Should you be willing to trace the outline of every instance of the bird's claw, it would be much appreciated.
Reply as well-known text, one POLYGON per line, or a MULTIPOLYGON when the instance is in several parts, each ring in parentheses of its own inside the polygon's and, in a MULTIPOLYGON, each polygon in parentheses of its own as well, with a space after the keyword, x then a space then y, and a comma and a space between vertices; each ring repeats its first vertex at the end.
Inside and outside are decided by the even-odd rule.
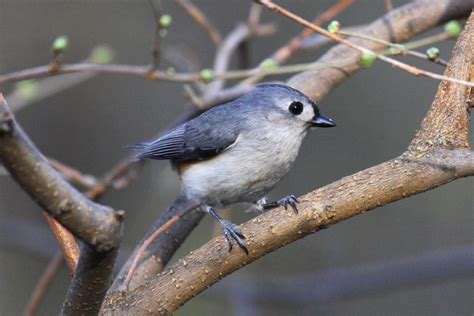
POLYGON ((288 196, 283 198, 277 201, 278 205, 283 206, 285 209, 285 211, 288 207, 289 204, 292 208, 295 214, 298 214, 298 210, 296 204, 299 203, 295 195, 290 195, 288 196))
POLYGON ((222 220, 221 223, 227 242, 229 249, 229 253, 232 249, 234 240, 243 251, 248 255, 249 253, 244 241, 245 237, 239 230, 236 224, 234 224, 226 220, 222 220))

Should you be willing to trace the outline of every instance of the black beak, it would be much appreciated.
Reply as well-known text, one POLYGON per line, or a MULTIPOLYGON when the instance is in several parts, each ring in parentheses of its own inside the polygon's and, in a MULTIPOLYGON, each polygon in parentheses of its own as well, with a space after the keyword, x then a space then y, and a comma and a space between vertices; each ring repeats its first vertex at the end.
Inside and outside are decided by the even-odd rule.
POLYGON ((312 119, 311 124, 311 126, 314 127, 320 127, 327 128, 336 126, 336 123, 330 118, 318 114, 312 119))

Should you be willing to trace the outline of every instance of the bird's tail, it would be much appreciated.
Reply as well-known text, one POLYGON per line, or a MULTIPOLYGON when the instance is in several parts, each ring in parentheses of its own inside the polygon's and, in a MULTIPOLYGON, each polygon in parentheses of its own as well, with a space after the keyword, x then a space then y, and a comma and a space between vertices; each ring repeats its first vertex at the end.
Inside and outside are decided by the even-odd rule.
POLYGON ((132 150, 137 151, 137 154, 130 160, 133 162, 139 161, 144 158, 143 154, 142 154, 149 145, 149 143, 137 143, 135 144, 127 145, 125 148, 132 150))
POLYGON ((129 149, 133 150, 140 151, 148 147, 150 145, 147 143, 137 143, 135 144, 127 145, 126 148, 129 149))

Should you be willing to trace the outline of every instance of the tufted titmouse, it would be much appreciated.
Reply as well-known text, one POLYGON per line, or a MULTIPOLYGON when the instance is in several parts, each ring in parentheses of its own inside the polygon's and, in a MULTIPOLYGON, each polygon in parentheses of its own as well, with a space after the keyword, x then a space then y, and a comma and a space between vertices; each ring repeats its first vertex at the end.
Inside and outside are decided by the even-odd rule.
POLYGON ((260 84, 252 91, 234 101, 214 107, 197 117, 178 126, 153 142, 137 144, 129 147, 139 151, 135 158, 170 159, 177 170, 182 183, 182 192, 174 204, 182 204, 184 200, 198 206, 220 222, 231 251, 234 239, 247 254, 248 252, 243 241, 244 237, 235 224, 221 218, 214 210, 231 204, 244 202, 253 204, 255 209, 261 211, 279 206, 292 207, 297 214, 297 200, 293 194, 272 203, 266 201, 265 196, 288 172, 298 154, 301 143, 310 127, 335 127, 334 121, 321 115, 316 104, 301 92, 283 84, 260 84))

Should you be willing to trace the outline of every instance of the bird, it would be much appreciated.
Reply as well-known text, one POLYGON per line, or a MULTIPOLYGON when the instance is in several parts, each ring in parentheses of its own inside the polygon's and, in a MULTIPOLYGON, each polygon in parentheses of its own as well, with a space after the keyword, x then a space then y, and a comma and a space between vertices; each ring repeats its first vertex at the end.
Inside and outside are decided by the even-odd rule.
POLYGON ((215 218, 221 224, 230 252, 235 241, 243 251, 248 254, 244 236, 235 224, 219 216, 217 210, 239 203, 249 203, 255 211, 261 212, 280 206, 291 207, 296 214, 298 199, 293 194, 272 202, 268 202, 265 195, 287 175, 297 156, 302 142, 309 130, 315 127, 327 128, 337 126, 333 119, 321 115, 317 104, 303 93, 287 85, 279 83, 266 83, 258 85, 248 93, 230 102, 213 107, 196 117, 175 127, 154 141, 135 144, 128 147, 136 151, 135 159, 170 160, 181 181, 181 191, 173 205, 177 210, 184 204, 193 205, 215 218))

